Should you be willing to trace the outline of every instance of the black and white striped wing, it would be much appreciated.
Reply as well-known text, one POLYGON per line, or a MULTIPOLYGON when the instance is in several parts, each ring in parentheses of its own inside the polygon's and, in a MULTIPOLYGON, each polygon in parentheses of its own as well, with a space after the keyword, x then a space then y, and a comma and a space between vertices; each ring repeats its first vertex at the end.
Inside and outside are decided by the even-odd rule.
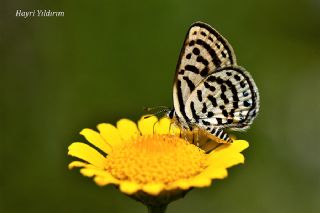
POLYGON ((178 117, 188 120, 186 117, 184 108, 187 100, 192 92, 204 78, 213 73, 216 69, 225 67, 227 66, 236 65, 236 59, 232 48, 229 44, 226 39, 222 37, 219 33, 210 26, 204 23, 198 22, 191 26, 187 34, 181 51, 179 60, 177 65, 176 74, 173 91, 174 107, 178 117))
POLYGON ((259 110, 259 97, 258 90, 250 74, 242 68, 238 66, 232 66, 220 69, 206 77, 194 90, 190 95, 186 103, 186 115, 193 118, 192 123, 196 123, 198 127, 207 131, 214 135, 218 129, 225 128, 229 128, 233 130, 243 130, 248 128, 256 116, 259 110))

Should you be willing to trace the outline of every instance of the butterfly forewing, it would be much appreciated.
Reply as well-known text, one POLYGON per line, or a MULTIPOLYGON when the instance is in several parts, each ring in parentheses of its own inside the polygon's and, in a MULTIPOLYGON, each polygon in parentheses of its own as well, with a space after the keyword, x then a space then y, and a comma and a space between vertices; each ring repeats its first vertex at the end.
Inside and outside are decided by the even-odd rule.
POLYGON ((211 27, 204 23, 197 22, 191 26, 187 34, 180 56, 177 67, 173 93, 174 99, 174 105, 177 115, 187 121, 189 121, 184 109, 186 102, 192 92, 203 79, 220 68, 237 64, 236 63, 236 59, 231 46, 228 44, 227 40, 211 27))
POLYGON ((224 128, 226 127, 234 129, 244 129, 248 127, 256 115, 259 103, 259 98, 257 88, 249 73, 242 68, 237 66, 233 66, 220 69, 206 77, 195 89, 190 95, 186 103, 186 114, 188 117, 192 117, 191 123, 196 123, 200 128, 210 130, 215 127, 224 128))

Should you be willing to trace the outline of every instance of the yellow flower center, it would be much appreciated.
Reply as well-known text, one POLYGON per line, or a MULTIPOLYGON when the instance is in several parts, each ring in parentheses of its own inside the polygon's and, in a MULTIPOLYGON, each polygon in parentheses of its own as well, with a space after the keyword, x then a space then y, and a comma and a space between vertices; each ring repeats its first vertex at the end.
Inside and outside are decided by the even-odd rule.
POLYGON ((148 136, 140 136, 134 141, 127 142, 113 148, 113 150, 106 158, 105 169, 118 179, 132 181, 143 184, 150 183, 162 183, 167 184, 175 181, 181 179, 193 177, 203 171, 206 167, 206 156, 205 152, 196 146, 176 136, 168 135, 152 135, 148 136))

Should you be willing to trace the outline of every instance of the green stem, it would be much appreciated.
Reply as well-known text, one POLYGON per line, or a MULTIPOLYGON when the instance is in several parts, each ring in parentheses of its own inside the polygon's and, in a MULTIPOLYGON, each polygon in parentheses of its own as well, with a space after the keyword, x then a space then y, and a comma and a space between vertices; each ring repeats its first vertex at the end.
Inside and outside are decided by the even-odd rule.
POLYGON ((165 213, 166 211, 167 205, 165 204, 166 205, 154 206, 149 205, 147 206, 148 208, 148 213, 165 213))

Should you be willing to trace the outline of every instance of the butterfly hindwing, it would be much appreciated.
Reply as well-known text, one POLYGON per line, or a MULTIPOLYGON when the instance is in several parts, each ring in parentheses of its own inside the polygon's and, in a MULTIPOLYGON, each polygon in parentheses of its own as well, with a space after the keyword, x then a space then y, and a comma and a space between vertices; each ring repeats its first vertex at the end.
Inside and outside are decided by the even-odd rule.
POLYGON ((245 129, 249 127, 256 115, 259 107, 259 97, 257 88, 249 73, 239 66, 232 66, 220 69, 206 77, 195 89, 190 95, 186 103, 186 116, 194 118, 189 122, 194 123, 201 128, 210 131, 214 128, 218 127, 229 128, 237 130, 245 129))
POLYGON ((226 39, 222 37, 219 33, 210 26, 204 23, 198 22, 191 26, 188 32, 182 48, 176 70, 176 74, 173 93, 175 110, 178 116, 184 118, 184 120, 188 120, 185 113, 184 107, 186 102, 190 95, 198 85, 205 78, 219 68, 234 65, 236 64, 236 59, 232 48, 229 44, 226 39))

